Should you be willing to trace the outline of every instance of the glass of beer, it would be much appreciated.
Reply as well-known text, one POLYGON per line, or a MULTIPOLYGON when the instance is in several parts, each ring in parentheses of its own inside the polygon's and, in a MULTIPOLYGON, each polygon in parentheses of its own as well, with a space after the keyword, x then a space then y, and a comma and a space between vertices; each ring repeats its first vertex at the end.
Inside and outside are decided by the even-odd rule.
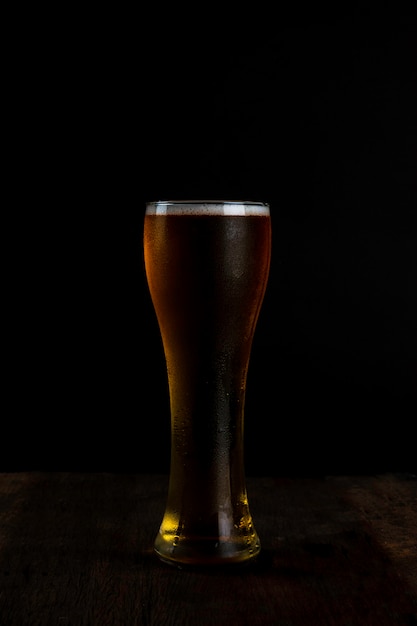
POLYGON ((244 467, 244 407, 248 367, 253 338, 268 279, 271 250, 270 205, 261 202, 205 201, 159 201, 147 203, 144 224, 144 252, 146 276, 162 339, 167 369, 171 419, 171 453, 169 483, 165 512, 153 547, 162 561, 179 566, 242 564, 254 560, 260 551, 260 541, 249 510, 244 467))

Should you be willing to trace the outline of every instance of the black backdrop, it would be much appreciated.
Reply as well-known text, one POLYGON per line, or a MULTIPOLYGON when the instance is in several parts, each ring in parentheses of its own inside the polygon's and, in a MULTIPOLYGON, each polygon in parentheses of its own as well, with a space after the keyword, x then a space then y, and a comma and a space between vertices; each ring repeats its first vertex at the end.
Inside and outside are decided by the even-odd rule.
POLYGON ((163 9, 144 15, 56 15, 50 26, 25 24, 30 36, 23 47, 15 46, 16 67, 8 94, 12 199, 8 200, 13 226, 5 230, 5 245, 11 246, 5 269, 6 349, 0 470, 42 469, 165 472, 169 466, 169 403, 163 352, 143 270, 142 229, 145 201, 159 199, 250 199, 270 202, 273 228, 273 252, 270 279, 254 342, 248 380, 245 425, 246 465, 248 474, 326 474, 344 472, 417 471, 414 428, 417 414, 416 199, 416 24, 414 16, 365 13, 342 18, 285 13, 225 17, 207 12, 164 15, 163 9))

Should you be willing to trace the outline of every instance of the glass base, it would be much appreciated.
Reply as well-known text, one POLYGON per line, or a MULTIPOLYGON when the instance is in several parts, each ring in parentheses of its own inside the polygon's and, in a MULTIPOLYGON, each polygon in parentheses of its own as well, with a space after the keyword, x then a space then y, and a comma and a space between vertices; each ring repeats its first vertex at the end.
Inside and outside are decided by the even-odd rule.
POLYGON ((227 567, 247 565, 255 561, 261 549, 260 542, 256 535, 252 537, 250 541, 241 542, 220 540, 222 538, 213 538, 183 539, 177 538, 172 541, 167 541, 160 533, 155 540, 154 549, 160 560, 173 566, 190 568, 211 567, 227 567))

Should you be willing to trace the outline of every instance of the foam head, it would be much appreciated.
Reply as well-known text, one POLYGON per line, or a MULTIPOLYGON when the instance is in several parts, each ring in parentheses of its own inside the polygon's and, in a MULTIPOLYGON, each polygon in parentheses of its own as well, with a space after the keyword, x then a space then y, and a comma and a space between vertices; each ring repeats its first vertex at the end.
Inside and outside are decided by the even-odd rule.
POLYGON ((148 202, 146 206, 146 215, 191 215, 213 215, 236 216, 269 215, 270 212, 268 203, 247 201, 157 201, 153 202, 148 202))

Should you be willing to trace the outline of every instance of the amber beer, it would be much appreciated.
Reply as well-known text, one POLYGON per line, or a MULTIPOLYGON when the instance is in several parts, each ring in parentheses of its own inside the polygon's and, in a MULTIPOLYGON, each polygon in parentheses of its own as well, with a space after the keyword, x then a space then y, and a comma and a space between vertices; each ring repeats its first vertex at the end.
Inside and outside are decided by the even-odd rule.
POLYGON ((169 563, 199 565, 246 562, 256 557, 260 549, 260 543, 250 514, 246 489, 243 456, 244 405, 247 375, 252 341, 268 278, 271 248, 271 224, 268 204, 253 202, 155 202, 147 204, 144 226, 144 254, 147 279, 163 342, 168 375, 171 417, 171 455, 170 478, 166 508, 154 548, 161 559, 169 563))

